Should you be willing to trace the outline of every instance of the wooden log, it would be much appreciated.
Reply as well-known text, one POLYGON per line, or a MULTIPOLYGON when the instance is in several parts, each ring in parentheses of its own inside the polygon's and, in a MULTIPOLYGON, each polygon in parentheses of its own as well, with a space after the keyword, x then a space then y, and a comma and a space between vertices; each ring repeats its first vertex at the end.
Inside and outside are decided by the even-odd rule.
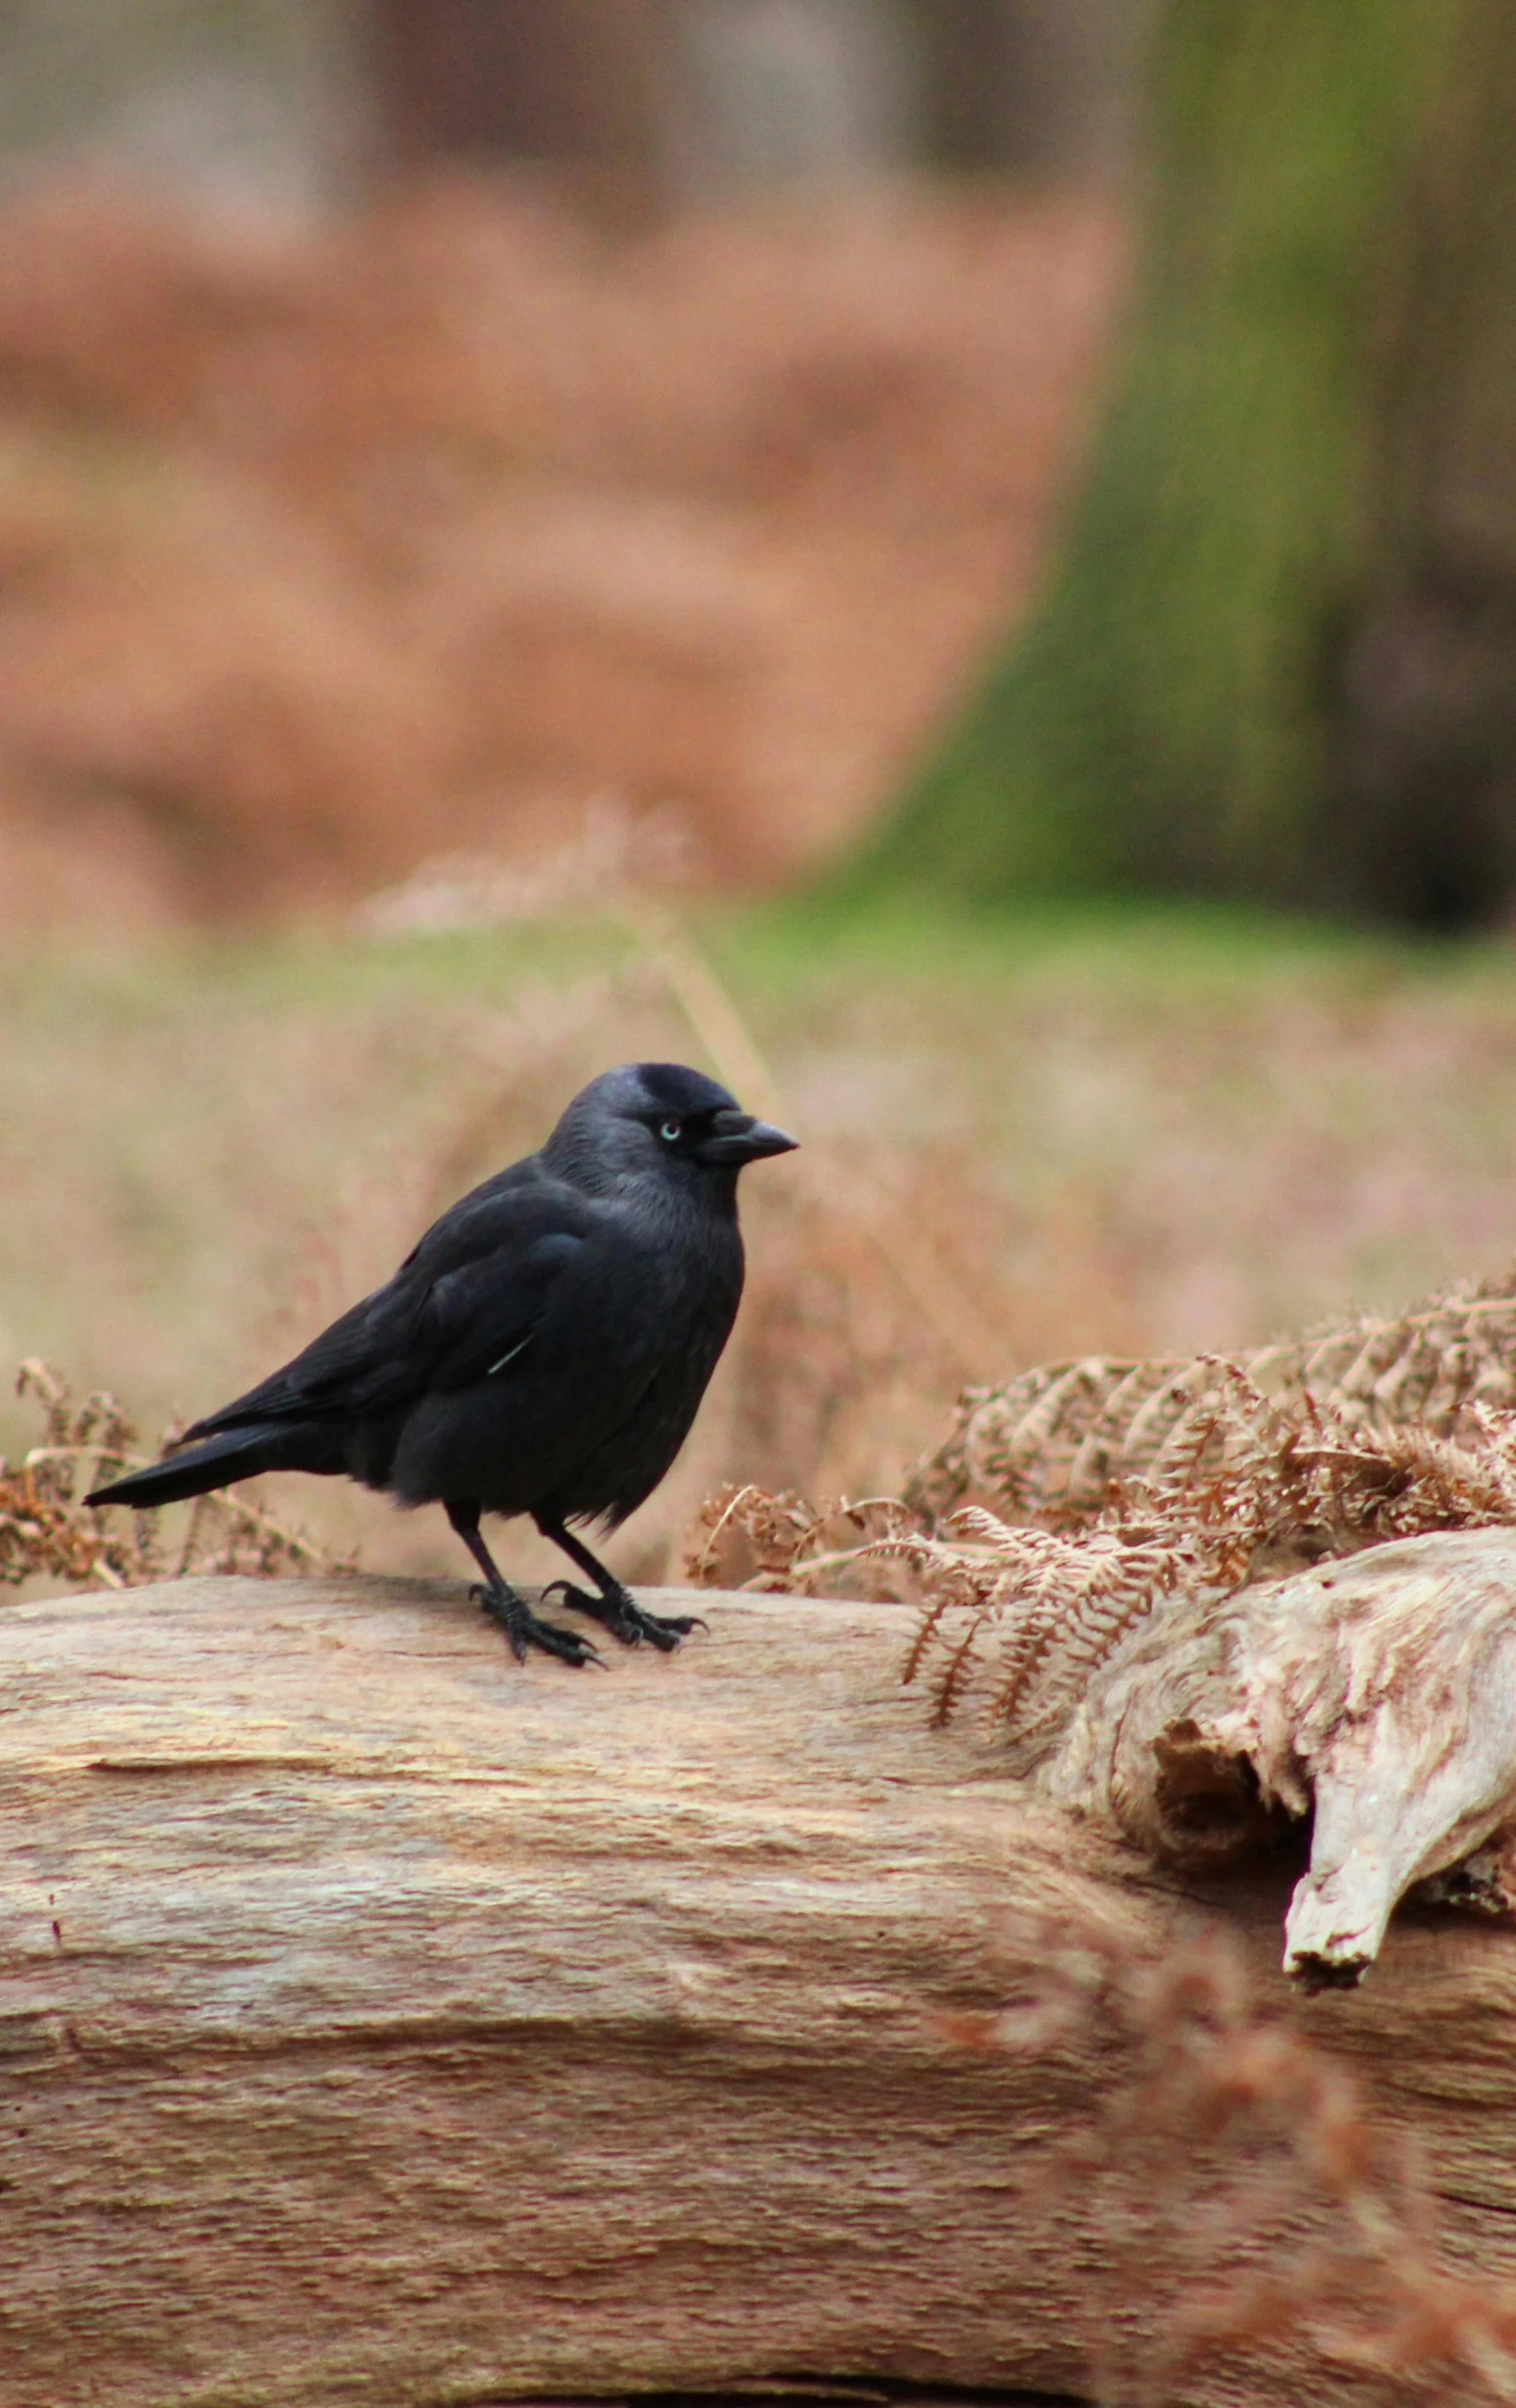
MULTIPOLYGON (((1349 2070, 1385 2134, 1414 2138, 1439 2215, 1442 2263, 1480 2278, 1516 2277, 1516 1941, 1499 1929, 1424 1917, 1402 1929, 1364 1992, 1299 1998, 1277 1972, 1279 1918, 1298 1862, 1227 1878, 1175 1873, 1005 1777, 1000 1748, 974 1726, 934 1731, 899 1673, 913 1617, 903 1608, 722 1595, 678 1658, 616 1652, 603 1673, 513 1661, 456 1586, 363 1580, 212 1581, 15 1606, 0 1617, 0 2387, 3 2408, 339 2408, 877 2381, 1135 2398, 1172 2341, 1191 2277, 1256 2287, 1300 2247, 1329 2248, 1359 2196, 1345 2176, 1270 2190, 1266 2213, 1205 2134, 1160 2133, 1179 2063, 1235 2070, 1314 2066, 1349 2070), (1233 2007, 1207 1930, 1225 1925, 1275 2018, 1233 2007)), ((1315 2325, 1283 2316, 1176 2363, 1162 2399, 1205 2408, 1406 2398, 1398 2379, 1339 2361, 1315 2325)), ((1441 2398, 1482 2399, 1466 2333, 1441 2398)))

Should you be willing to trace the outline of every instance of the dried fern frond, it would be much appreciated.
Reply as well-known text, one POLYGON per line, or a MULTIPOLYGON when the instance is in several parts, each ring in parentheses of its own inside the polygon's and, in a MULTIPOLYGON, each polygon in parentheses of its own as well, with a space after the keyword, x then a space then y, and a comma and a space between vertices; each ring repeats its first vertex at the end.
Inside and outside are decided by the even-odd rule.
POLYGON ((866 1567, 897 1555, 909 1560, 917 1543, 915 1518, 896 1498, 826 1500, 814 1506, 791 1491, 772 1494, 758 1486, 727 1484, 703 1505, 687 1535, 683 1555, 683 1577, 698 1585, 814 1595, 851 1593, 850 1580, 866 1567))
POLYGON ((1388 2397, 1516 2399, 1516 2299, 1504 2286, 1448 2276, 1439 2247, 1436 2208, 1416 2156, 1380 2123, 1355 2078, 1300 2032, 1259 2011, 1240 1955, 1214 1935, 1176 1944, 1155 1961, 1135 1960, 1101 1932, 1048 1924, 1042 1944, 1043 1977, 1032 2013, 993 2018, 975 2045, 1020 2053, 1043 2034, 1074 2033, 1101 2046, 1117 2077, 1093 2127, 1063 2147, 1046 2182, 1050 2209, 1061 2196, 1096 2202, 1107 2250, 1084 2312, 1093 2386, 1102 2400, 1155 2403, 1192 2397, 1200 2369, 1305 2330, 1329 2362, 1378 2374, 1388 2397), (1137 2341, 1128 2308, 1140 2292, 1151 2312, 1137 2341))
POLYGON ((1392 1322, 1361 1322, 1242 1356, 1143 1363, 1100 1358, 1038 1368, 996 1392, 973 1392, 962 1402, 955 1430, 898 1499, 813 1506, 797 1495, 729 1488, 709 1505, 688 1574, 705 1582, 727 1577, 737 1544, 747 1546, 753 1588, 859 1594, 885 1568, 923 1614, 904 1676, 925 1678, 940 1721, 973 1695, 1033 1761, 1065 1729, 1093 1673, 1169 1599, 1222 1598, 1252 1580, 1418 1533, 1516 1522, 1516 1279, 1498 1288, 1460 1291, 1392 1322))
POLYGON ((65 1380, 41 1361, 29 1360, 19 1368, 16 1393, 35 1397, 43 1408, 43 1438, 16 1467, 0 1458, 0 1585, 18 1587, 31 1577, 63 1579, 84 1587, 124 1588, 194 1573, 233 1573, 264 1577, 340 1568, 319 1547, 245 1499, 218 1492, 192 1500, 176 1546, 167 1546, 161 1513, 117 1507, 93 1508, 79 1501, 90 1489, 153 1458, 134 1453, 137 1432, 113 1397, 98 1392, 76 1405, 65 1380))
POLYGON ((742 1585, 761 1587, 767 1574, 787 1588, 795 1565, 823 1514, 792 1492, 770 1494, 754 1485, 726 1484, 704 1503, 686 1539, 683 1557, 684 1578, 699 1586, 731 1585, 722 1568, 735 1544, 745 1543, 755 1561, 755 1574, 742 1585))
POLYGON ((1516 1267, 1501 1279, 1452 1290, 1391 1320, 1361 1316, 1224 1361, 1210 1356, 1140 1361, 1105 1356, 1035 1368, 997 1389, 966 1391, 946 1441, 919 1467, 904 1491, 907 1502, 936 1519, 973 1495, 1016 1519, 1084 1520, 1104 1511, 1114 1483, 1152 1474, 1163 1456, 1193 1442, 1218 1390, 1243 1377, 1261 1395, 1286 1408, 1309 1397, 1342 1423, 1375 1435, 1416 1426, 1437 1437, 1466 1441, 1478 1429, 1478 1410, 1516 1411, 1516 1267))
POLYGON ((1419 1533, 1516 1522, 1516 1416, 1480 1408, 1466 1418, 1468 1436, 1458 1442, 1417 1425, 1376 1435, 1342 1408, 1306 1394, 1282 1402, 1268 1398, 1243 1365, 1207 1360, 1197 1368, 1209 1385, 1208 1404, 1174 1424, 1149 1476, 1113 1486, 1100 1515, 1052 1530, 996 1521, 983 1508, 961 1509, 919 1558, 926 1614, 912 1668, 935 1655, 934 1694, 940 1719, 973 1689, 991 1718, 1007 1725, 1029 1751, 1054 1741, 1075 1710, 1092 1673, 1166 1599, 1225 1596, 1255 1578, 1419 1533), (974 1578, 982 1581, 985 1546, 1002 1575, 970 1612, 958 1611, 964 1567, 954 1560, 967 1536, 975 1546, 974 1578))

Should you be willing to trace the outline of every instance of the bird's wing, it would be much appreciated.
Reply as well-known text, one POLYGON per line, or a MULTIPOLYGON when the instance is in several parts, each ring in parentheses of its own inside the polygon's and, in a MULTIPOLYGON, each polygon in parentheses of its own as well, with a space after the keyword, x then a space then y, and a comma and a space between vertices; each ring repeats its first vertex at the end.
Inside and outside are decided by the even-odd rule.
POLYGON ((585 1233, 548 1229, 512 1260, 508 1279, 498 1253, 488 1255, 445 1272, 428 1290, 420 1335, 429 1366, 425 1384, 431 1390, 452 1391, 484 1378, 500 1378, 527 1351, 548 1311, 554 1293, 568 1268, 584 1253, 585 1233))
POLYGON ((505 1369, 527 1350, 567 1267, 578 1257, 593 1230, 594 1208, 588 1200, 546 1176, 519 1179, 523 1164, 465 1198, 431 1227, 387 1285, 351 1307, 286 1366, 184 1434, 189 1441, 253 1421, 322 1418, 360 1419, 392 1412, 429 1389, 458 1387, 505 1369))

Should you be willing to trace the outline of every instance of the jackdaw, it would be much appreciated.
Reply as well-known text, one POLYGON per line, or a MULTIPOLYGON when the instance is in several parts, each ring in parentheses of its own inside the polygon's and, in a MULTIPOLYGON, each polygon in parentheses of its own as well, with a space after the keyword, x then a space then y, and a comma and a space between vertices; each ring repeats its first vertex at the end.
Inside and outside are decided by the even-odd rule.
POLYGON ((347 1475, 410 1506, 439 1501, 485 1577, 476 1595, 522 1661, 532 1645, 578 1666, 597 1652, 583 1636, 537 1616, 502 1576, 479 1529, 481 1512, 530 1516, 593 1585, 593 1594, 561 1580, 550 1587, 624 1642, 673 1650, 697 1619, 647 1613, 568 1525, 618 1526, 663 1479, 685 1438, 734 1323, 745 1276, 735 1189, 745 1164, 793 1149, 793 1138, 741 1110, 726 1088, 685 1066, 644 1062, 603 1073, 573 1098, 541 1150, 483 1183, 435 1221, 387 1284, 349 1309, 281 1371, 191 1427, 162 1462, 100 1487, 86 1501, 153 1507, 274 1469, 347 1475))

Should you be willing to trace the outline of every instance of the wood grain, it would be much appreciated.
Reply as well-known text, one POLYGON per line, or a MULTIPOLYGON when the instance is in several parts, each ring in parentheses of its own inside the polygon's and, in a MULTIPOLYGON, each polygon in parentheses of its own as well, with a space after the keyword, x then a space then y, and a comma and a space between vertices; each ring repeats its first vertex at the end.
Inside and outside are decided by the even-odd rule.
MULTIPOLYGON (((932 1731, 898 1675, 912 1617, 905 1609, 722 1595, 677 1659, 616 1652, 601 1672, 513 1663, 458 1585, 215 1580, 9 1608, 0 1625, 0 2401, 18 2408, 337 2408, 742 2386, 823 2376, 1086 2393, 1089 2309, 1110 2253, 1099 2188, 1070 2181, 1064 2152, 1130 2071, 1095 2031, 1057 2024, 1019 2048, 966 2046, 965 2035, 1035 1982, 1049 1931, 1151 1962, 1208 1914, 1237 1932, 1281 2013, 1358 2068, 1386 2117, 1426 2150, 1455 2263, 1516 2276, 1516 1945, 1504 1932, 1425 1918, 1402 1930, 1363 1994, 1298 2000, 1275 1970, 1289 1866, 1191 1891, 1089 1824, 1033 1801, 975 1730, 932 1731)), ((1239 2404, 1312 2397, 1298 2338, 1286 2358, 1208 2362, 1174 2399, 1239 2404)), ((1156 2310, 1139 2293, 1100 2311, 1139 2340, 1156 2310)), ((1404 2397, 1336 2368, 1331 2400, 1404 2397)))

